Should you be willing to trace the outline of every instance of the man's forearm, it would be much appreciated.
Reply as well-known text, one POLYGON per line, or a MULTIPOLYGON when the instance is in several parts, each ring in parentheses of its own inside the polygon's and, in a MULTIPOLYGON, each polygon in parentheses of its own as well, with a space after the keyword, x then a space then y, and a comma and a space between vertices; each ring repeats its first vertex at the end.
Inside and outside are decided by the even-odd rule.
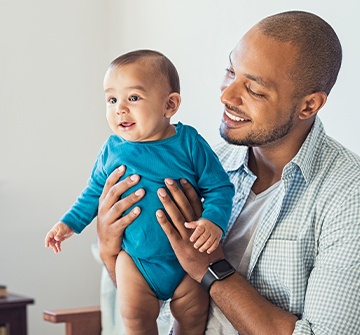
POLYGON ((116 264, 116 257, 110 256, 112 257, 101 256, 101 258, 109 274, 109 275, 115 286, 115 287, 117 286, 116 281, 116 274, 115 270, 116 264))
POLYGON ((292 334, 298 317, 270 303, 267 299, 261 296, 240 274, 236 273, 223 280, 215 282, 211 287, 210 294, 213 300, 237 331, 243 335, 261 335, 263 334, 270 335, 274 334, 279 335, 292 334))

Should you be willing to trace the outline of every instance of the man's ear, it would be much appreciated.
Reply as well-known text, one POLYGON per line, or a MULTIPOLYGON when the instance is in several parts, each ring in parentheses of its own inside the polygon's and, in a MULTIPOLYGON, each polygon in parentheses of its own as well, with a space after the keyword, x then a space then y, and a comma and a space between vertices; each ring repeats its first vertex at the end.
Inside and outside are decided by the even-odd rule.
POLYGON ((309 95, 308 95, 303 99, 302 108, 299 114, 299 118, 302 120, 308 119, 311 117, 315 116, 318 112, 325 104, 327 100, 327 94, 324 92, 316 92, 309 95))
POLYGON ((166 106, 165 108, 166 110, 164 116, 168 118, 171 118, 177 111, 179 107, 181 102, 181 98, 180 94, 176 92, 171 92, 173 93, 170 93, 166 102, 166 106))

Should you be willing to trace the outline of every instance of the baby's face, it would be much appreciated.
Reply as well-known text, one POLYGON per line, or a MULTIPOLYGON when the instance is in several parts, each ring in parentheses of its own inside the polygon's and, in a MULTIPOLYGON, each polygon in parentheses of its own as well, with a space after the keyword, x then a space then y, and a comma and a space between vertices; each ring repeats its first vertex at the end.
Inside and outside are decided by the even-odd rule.
POLYGON ((139 142, 146 141, 153 141, 163 138, 164 132, 169 127, 170 119, 166 114, 166 108, 170 91, 165 79, 163 85, 154 70, 143 63, 134 63, 111 68, 107 70, 104 80, 104 87, 107 113, 106 114, 108 122, 113 132, 126 140, 139 142))

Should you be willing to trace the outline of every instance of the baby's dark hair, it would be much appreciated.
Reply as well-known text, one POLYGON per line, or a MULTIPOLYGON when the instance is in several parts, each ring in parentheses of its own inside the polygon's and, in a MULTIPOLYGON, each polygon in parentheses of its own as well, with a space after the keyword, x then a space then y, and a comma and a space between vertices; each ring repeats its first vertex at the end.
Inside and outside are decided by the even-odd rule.
POLYGON ((125 65, 134 63, 140 61, 149 62, 153 68, 157 76, 154 80, 158 80, 162 76, 167 79, 170 87, 171 92, 175 92, 180 94, 180 82, 178 73, 174 65, 166 56, 159 52, 153 50, 143 49, 141 50, 137 50, 126 53, 118 57, 111 62, 109 67, 119 67, 125 65))
POLYGON ((258 27, 262 33, 279 41, 291 43, 298 48, 299 52, 293 67, 289 72, 290 78, 295 81, 297 94, 304 95, 319 91, 323 91, 328 95, 336 81, 340 68, 342 60, 342 50, 340 42, 334 30, 328 23, 318 16, 311 13, 300 11, 289 11, 269 16, 258 23, 258 27))

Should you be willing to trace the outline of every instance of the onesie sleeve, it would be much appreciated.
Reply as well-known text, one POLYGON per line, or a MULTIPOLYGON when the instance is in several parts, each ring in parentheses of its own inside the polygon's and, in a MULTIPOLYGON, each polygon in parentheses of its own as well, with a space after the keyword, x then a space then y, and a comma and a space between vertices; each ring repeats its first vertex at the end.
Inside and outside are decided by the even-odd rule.
POLYGON ((216 154, 202 136, 197 133, 192 151, 192 157, 198 183, 200 194, 203 199, 203 212, 202 217, 211 221, 220 227, 225 234, 230 217, 232 206, 232 199, 234 195, 234 185, 230 182, 229 177, 223 168, 216 154))
POLYGON ((63 216, 60 220, 73 229, 75 233, 79 234, 86 226, 90 224, 97 214, 99 198, 101 194, 107 178, 107 175, 104 169, 105 153, 105 145, 99 153, 97 157, 89 179, 87 185, 83 190, 75 202, 68 211, 63 216))

